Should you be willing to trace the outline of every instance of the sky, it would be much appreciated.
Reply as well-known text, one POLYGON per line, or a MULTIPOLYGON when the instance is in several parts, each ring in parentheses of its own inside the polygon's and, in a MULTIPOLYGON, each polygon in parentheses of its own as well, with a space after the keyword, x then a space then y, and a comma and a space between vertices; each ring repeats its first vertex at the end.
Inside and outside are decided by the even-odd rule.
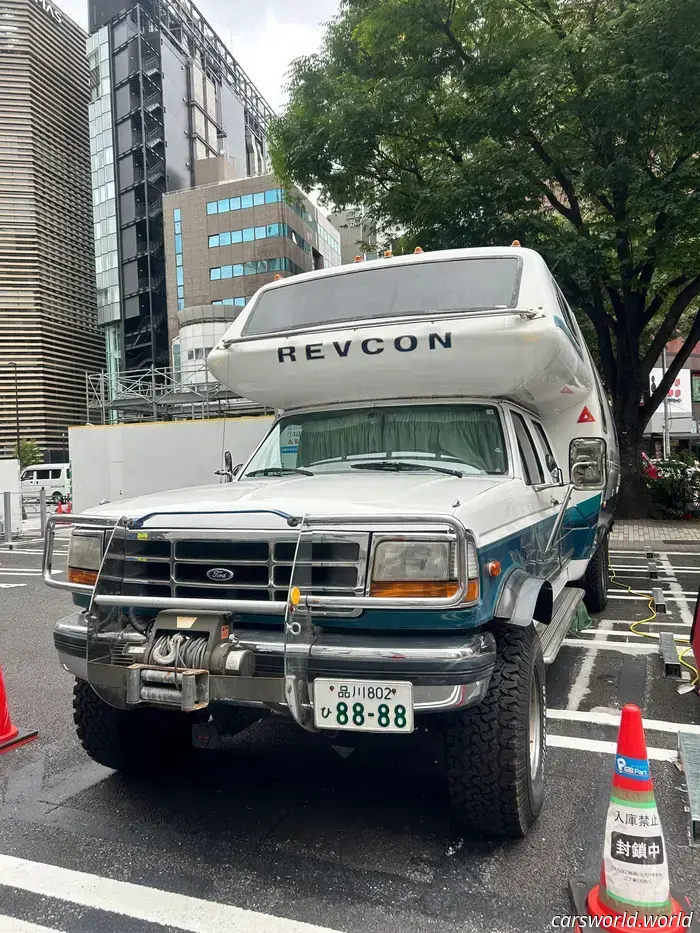
MULTIPOLYGON (((287 99, 283 89, 290 62, 296 57, 312 53, 318 48, 323 32, 323 24, 337 12, 339 0, 232 0, 196 0, 197 6, 228 47, 274 110, 279 111, 287 99)), ((87 0, 55 0, 83 28, 87 29, 87 0)))

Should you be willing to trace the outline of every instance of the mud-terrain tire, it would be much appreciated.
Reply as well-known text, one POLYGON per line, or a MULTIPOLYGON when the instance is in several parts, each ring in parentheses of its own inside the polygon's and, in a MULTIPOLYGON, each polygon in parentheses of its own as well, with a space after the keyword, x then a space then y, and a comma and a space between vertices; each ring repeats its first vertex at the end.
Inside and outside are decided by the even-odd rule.
POLYGON ((126 710, 115 708, 99 697, 88 682, 76 678, 73 695, 74 720, 78 737, 86 753, 99 764, 129 774, 147 773, 182 762, 192 753, 191 730, 196 720, 192 714, 151 709, 126 710))
POLYGON ((607 534, 590 560, 582 581, 585 593, 584 598, 584 603, 589 613, 600 613, 606 609, 608 602, 609 572, 609 539, 607 534))
POLYGON ((447 770, 453 817, 460 827, 488 837, 524 838, 543 806, 546 735, 545 671, 539 636, 532 625, 526 628, 498 626, 493 629, 497 644, 497 662, 486 697, 479 705, 465 710, 448 721, 445 732, 447 770))

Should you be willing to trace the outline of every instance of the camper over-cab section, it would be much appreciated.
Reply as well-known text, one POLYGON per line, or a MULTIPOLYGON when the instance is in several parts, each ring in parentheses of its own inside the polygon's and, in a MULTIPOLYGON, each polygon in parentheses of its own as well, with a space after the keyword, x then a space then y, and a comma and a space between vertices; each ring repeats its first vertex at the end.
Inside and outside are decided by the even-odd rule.
POLYGON ((423 253, 326 270, 279 281, 260 289, 209 357, 209 368, 220 381, 244 396, 281 409, 351 401, 421 397, 445 398, 459 396, 508 398, 552 414, 574 407, 595 387, 589 358, 571 311, 541 256, 531 250, 509 247, 423 253))

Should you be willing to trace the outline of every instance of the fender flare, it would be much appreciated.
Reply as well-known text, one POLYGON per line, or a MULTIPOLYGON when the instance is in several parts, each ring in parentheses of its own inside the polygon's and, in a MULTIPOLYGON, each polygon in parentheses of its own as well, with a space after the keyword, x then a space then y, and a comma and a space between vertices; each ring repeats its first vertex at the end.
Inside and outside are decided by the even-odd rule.
POLYGON ((553 593, 551 583, 547 580, 534 577, 521 568, 514 568, 505 580, 495 606, 494 619, 521 627, 527 627, 534 621, 549 624, 552 618, 553 608, 553 593))

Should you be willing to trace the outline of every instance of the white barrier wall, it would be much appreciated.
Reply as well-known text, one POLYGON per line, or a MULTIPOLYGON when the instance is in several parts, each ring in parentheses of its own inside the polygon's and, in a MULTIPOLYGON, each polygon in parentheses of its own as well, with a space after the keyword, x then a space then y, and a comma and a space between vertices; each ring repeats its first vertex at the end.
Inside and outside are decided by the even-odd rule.
POLYGON ((11 524, 13 533, 18 535, 21 530, 22 512, 20 489, 20 478, 19 461, 15 459, 2 459, 0 463, 0 526, 4 534, 4 518, 3 514, 4 508, 4 492, 11 492, 11 524))
POLYGON ((81 512, 105 499, 112 501, 170 489, 219 483, 214 471, 223 468, 222 451, 230 451, 234 465, 246 459, 262 437, 273 419, 268 416, 180 422, 161 422, 127 425, 87 426, 71 427, 68 433, 72 470, 73 512, 81 512))

